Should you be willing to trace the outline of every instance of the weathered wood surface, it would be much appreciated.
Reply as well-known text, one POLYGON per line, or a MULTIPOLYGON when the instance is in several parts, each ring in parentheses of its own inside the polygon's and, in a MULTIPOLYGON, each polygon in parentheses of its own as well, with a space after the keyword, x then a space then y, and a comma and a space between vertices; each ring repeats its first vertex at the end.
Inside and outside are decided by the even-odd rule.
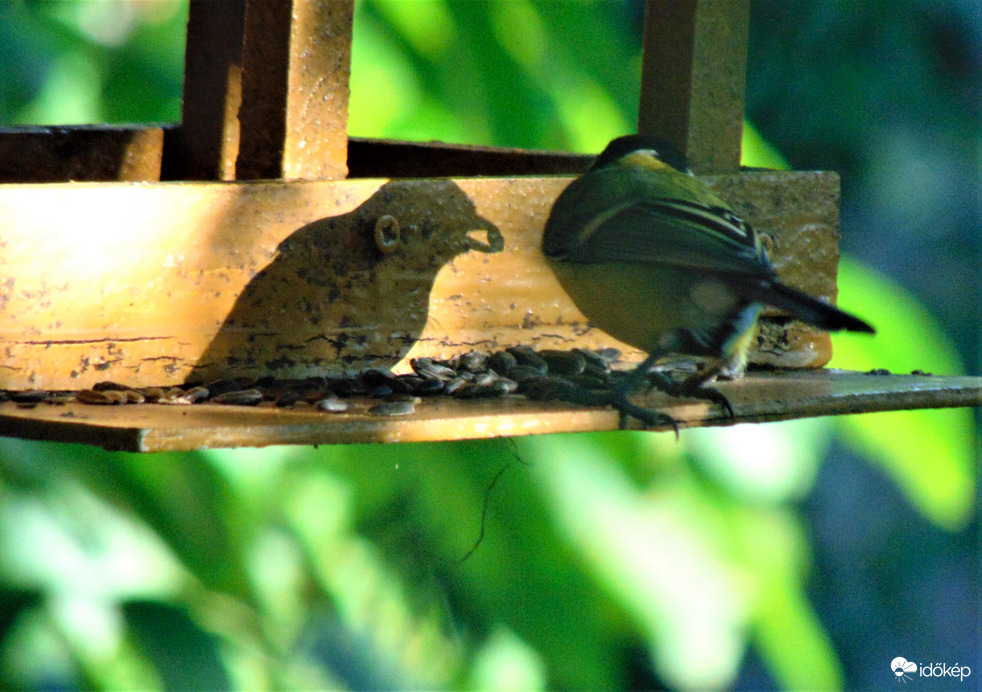
MULTIPOLYGON (((91 444, 115 450, 142 452, 249 446, 449 440, 596 430, 617 430, 619 416, 612 409, 588 408, 557 402, 535 402, 519 397, 490 400, 461 400, 440 397, 422 400, 412 415, 388 418, 368 414, 366 409, 377 401, 358 400, 346 414, 320 413, 308 407, 293 409, 231 407, 209 404, 182 406, 147 404, 109 407, 77 404, 40 406, 26 410, 9 401, 0 405, 0 435, 42 440, 91 444)), ((844 371, 808 370, 779 373, 750 373, 743 381, 719 383, 718 387, 732 402, 736 417, 728 419, 717 406, 701 401, 674 399, 658 392, 635 400, 672 416, 684 427, 725 425, 888 410, 982 405, 982 377, 878 376, 844 371)))
POLYGON ((234 180, 240 133, 239 109, 242 105, 242 54, 245 18, 245 0, 190 0, 186 39, 181 125, 174 128, 165 156, 163 179, 184 180, 234 180))
MULTIPOLYGON (((472 349, 490 350, 521 343, 540 348, 599 347, 618 344, 589 326, 559 287, 539 251, 542 227, 552 203, 569 177, 383 181, 19 185, 0 187, 0 345, 3 349, 0 389, 80 389, 108 379, 134 386, 162 385, 229 375, 296 377, 374 366, 392 366, 408 355, 445 355, 472 349)), ((772 237, 773 256, 784 279, 822 297, 835 299, 838 179, 833 173, 746 173, 708 181, 772 237)), ((829 360, 828 336, 803 329, 775 336, 770 325, 754 359, 778 365, 817 366, 829 360)))
POLYGON ((745 0, 648 0, 646 8, 638 132, 656 135, 674 144, 687 158, 692 169, 699 174, 726 174, 739 171, 744 110, 747 52, 749 34, 750 2, 745 0))
POLYGON ((245 8, 242 65, 242 103, 238 115, 240 126, 238 159, 236 165, 236 179, 340 179, 346 176, 347 124, 354 1, 282 0, 247 0, 245 8))

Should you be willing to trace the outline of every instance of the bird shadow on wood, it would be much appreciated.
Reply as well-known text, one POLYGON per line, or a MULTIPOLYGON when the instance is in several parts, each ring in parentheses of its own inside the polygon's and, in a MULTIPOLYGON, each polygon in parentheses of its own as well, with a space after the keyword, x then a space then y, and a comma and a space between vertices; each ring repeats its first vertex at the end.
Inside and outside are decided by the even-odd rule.
POLYGON ((278 246, 276 257, 249 282, 186 380, 190 382, 226 377, 271 375, 284 378, 331 374, 368 367, 391 367, 406 354, 419 337, 428 319, 430 294, 437 274, 443 266, 465 252, 499 253, 505 245, 498 227, 479 215, 472 200, 453 181, 429 179, 387 182, 360 206, 346 214, 317 220, 295 231, 278 246))

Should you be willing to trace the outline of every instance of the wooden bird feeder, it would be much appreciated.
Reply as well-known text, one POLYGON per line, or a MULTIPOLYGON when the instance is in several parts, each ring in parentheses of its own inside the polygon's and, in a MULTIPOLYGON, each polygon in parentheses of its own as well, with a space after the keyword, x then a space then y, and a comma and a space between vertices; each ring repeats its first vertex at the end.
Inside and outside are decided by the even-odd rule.
MULTIPOLYGON (((554 349, 619 346, 612 338, 591 327, 554 281, 539 252, 542 227, 554 199, 591 158, 565 153, 348 138, 347 127, 353 0, 190 0, 182 124, 171 127, 63 127, 0 131, 0 338, 4 351, 0 390, 81 390, 107 380, 135 387, 168 386, 229 376, 299 378, 376 367, 405 369, 408 359, 524 345, 554 349)), ((836 297, 839 181, 835 173, 752 171, 739 168, 749 0, 648 2, 639 129, 669 139, 688 155, 694 169, 769 237, 776 266, 784 281, 831 300, 836 297)), ((618 415, 611 410, 511 396, 491 400, 424 399, 413 414, 397 418, 371 416, 361 404, 342 414, 266 407, 48 404, 27 408, 8 401, 0 405, 0 434, 140 451, 264 445, 440 440, 618 428, 618 415)), ((642 402, 688 425, 715 425, 908 408, 979 405, 982 379, 965 377, 876 376, 820 370, 832 354, 827 335, 766 318, 753 362, 781 368, 719 385, 734 406, 734 419, 709 404, 652 393, 642 402)), ((621 344, 629 361, 642 355, 621 344)))

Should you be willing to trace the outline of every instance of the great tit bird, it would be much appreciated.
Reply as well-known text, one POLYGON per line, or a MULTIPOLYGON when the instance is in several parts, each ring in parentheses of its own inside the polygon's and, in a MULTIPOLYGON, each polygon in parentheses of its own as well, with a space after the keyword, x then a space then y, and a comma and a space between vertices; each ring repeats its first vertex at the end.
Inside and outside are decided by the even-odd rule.
POLYGON ((784 310, 798 320, 823 329, 875 332, 865 321, 780 282, 756 231, 689 171, 681 155, 662 141, 645 135, 628 135, 613 140, 596 159, 587 173, 571 183, 557 198, 544 229, 542 250, 563 287, 589 321, 616 338, 647 353, 648 357, 606 400, 622 413, 652 424, 675 421, 627 402, 627 394, 646 378, 668 394, 693 396, 718 402, 734 415, 727 398, 707 384, 719 376, 735 378, 743 376, 761 308, 766 304, 784 310), (651 370, 658 361, 675 354, 698 357, 706 362, 705 368, 681 381, 651 370))

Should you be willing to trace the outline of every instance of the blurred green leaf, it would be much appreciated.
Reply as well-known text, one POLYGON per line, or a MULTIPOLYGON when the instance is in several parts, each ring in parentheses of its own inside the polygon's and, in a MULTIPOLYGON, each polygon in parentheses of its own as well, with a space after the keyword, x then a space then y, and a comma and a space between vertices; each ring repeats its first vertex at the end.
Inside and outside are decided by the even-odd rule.
POLYGON ((596 151, 612 138, 634 129, 639 96, 640 52, 640 17, 632 4, 596 2, 562 3, 523 0, 450 2, 443 0, 361 0, 356 4, 349 127, 352 135, 596 151), (359 55, 372 55, 371 60, 358 60, 359 55), (523 39, 514 40, 519 29, 523 39))
POLYGON ((242 506, 237 495, 231 491, 223 475, 198 454, 118 454, 91 461, 93 469, 101 469, 106 475, 107 491, 124 496, 138 514, 153 527, 188 568, 209 587, 236 595, 247 596, 249 592, 244 563, 244 535, 252 529, 251 524, 242 520, 242 506))
POLYGON ((686 431, 681 441, 692 457, 692 462, 733 493, 749 502, 775 503, 792 501, 805 497, 812 489, 821 464, 828 449, 833 423, 826 418, 811 418, 783 422, 779 425, 741 425, 719 428, 697 428, 686 431))
POLYGON ((504 626, 498 626, 475 653, 473 669, 468 685, 474 689, 501 692, 523 690, 529 691, 546 689, 547 673, 541 659, 534 650, 504 626))
MULTIPOLYGON (((844 417, 840 421, 844 440, 865 456, 880 463, 920 512, 936 524, 950 530, 960 529, 972 517, 976 499, 978 436, 971 408, 888 412, 844 417)), ((956 351, 941 327, 912 296, 886 277, 847 258, 842 258, 839 272, 839 301, 842 305, 862 306, 861 313, 872 317, 877 333, 874 338, 862 338, 856 335, 835 335, 833 366, 863 371, 881 367, 899 373, 915 370, 951 375, 963 374, 964 370, 956 351)))
POLYGON ((659 673, 670 685, 688 688, 716 688, 729 684, 735 677, 746 646, 754 586, 743 578, 732 554, 726 510, 714 504, 680 467, 644 488, 636 488, 619 469, 619 459, 613 458, 598 444, 603 436, 566 435, 523 439, 521 447, 535 459, 535 474, 562 534, 600 584, 620 602, 648 642, 659 673))
POLYGON ((574 562, 536 494, 523 451, 518 461, 508 440, 385 446, 358 445, 341 448, 331 471, 346 479, 360 533, 381 549, 379 559, 399 574, 412 603, 449 601, 462 642, 475 646, 502 625, 538 655, 548 674, 549 688, 589 687, 602 690, 624 686, 621 659, 597 643, 614 642, 620 627, 611 603, 574 562), (483 534, 483 539, 466 561, 460 563, 483 534))
POLYGON ((741 166, 754 167, 778 170, 790 170, 790 166, 784 156, 765 139, 751 122, 745 119, 743 123, 743 129, 741 145, 741 166))
POLYGON ((231 682, 224 668, 220 650, 220 643, 215 636, 201 629, 188 615, 186 611, 171 604, 151 601, 134 601, 126 604, 124 610, 130 632, 135 642, 155 665, 165 689, 180 690, 226 690, 231 688, 231 682))
POLYGON ((757 599, 754 617, 753 640, 769 671, 784 690, 835 690, 843 688, 843 670, 828 635, 809 601, 805 591, 810 553, 808 540, 798 522, 787 510, 754 508, 736 512, 734 518, 740 529, 747 569, 756 576, 757 599))
MULTIPOLYGON (((977 431, 970 408, 888 412, 837 418, 844 441, 864 456, 879 463, 922 513, 938 525, 951 530, 958 530, 971 518, 975 504, 978 444, 977 431)), ((834 356, 830 367, 862 371, 881 368, 900 373, 916 370, 951 375, 964 374, 964 368, 953 345, 944 330, 913 296, 886 277, 844 255, 840 260, 838 278, 838 304, 870 319, 878 331, 875 336, 841 333, 832 335, 834 356)), ((761 137, 752 124, 744 122, 743 165, 785 169, 789 166, 781 155, 761 137)))

